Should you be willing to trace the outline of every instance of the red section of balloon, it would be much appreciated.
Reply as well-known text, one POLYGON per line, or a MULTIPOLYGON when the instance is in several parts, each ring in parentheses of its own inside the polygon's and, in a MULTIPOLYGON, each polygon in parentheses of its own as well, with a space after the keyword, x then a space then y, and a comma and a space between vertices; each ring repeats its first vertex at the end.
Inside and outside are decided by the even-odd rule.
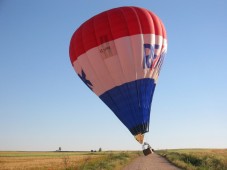
POLYGON ((70 45, 70 58, 72 63, 82 54, 91 49, 99 45, 109 41, 117 39, 122 37, 134 35, 139 34, 152 34, 159 35, 166 39, 166 32, 164 27, 161 21, 155 14, 146 9, 137 7, 118 7, 120 8, 115 8, 101 13, 95 16, 88 20, 79 27, 75 32, 72 37, 70 45))

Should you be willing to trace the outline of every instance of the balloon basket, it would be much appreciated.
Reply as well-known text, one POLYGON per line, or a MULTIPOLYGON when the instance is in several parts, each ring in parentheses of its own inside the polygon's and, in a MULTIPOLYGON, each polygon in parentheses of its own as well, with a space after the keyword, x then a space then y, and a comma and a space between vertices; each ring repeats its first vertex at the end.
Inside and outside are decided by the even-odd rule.
POLYGON ((143 154, 146 156, 152 153, 152 150, 149 148, 143 150, 143 154))
POLYGON ((153 153, 154 150, 152 149, 150 145, 146 142, 145 141, 142 147, 143 149, 143 154, 146 156, 153 153))

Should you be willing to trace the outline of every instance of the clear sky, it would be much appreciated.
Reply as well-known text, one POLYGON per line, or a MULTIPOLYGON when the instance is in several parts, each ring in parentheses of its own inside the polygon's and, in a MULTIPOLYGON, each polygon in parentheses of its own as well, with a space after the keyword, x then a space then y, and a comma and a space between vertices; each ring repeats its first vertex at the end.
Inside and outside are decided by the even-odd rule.
POLYGON ((98 1, 52 0, 19 0, 0 0, 0 150, 56 150, 59 146, 64 150, 88 150, 101 148, 105 150, 122 150, 141 149, 141 145, 135 141, 133 136, 111 111, 93 92, 88 89, 74 72, 69 59, 69 44, 72 34, 84 21, 101 12, 118 6, 137 6, 146 8, 157 14, 161 19, 166 27, 168 38, 168 50, 154 95, 151 112, 150 131, 146 136, 146 140, 156 149, 163 148, 227 148, 227 59, 226 55, 227 21, 227 0, 206 0, 190 1, 174 0, 170 1, 162 0, 157 1, 151 0, 98 1))

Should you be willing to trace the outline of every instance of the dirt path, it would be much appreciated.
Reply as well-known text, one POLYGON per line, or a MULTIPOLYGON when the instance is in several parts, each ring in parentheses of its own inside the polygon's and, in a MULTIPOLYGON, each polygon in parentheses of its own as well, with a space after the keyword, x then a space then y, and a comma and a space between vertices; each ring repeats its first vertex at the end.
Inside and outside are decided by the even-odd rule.
POLYGON ((160 156, 154 153, 147 156, 141 156, 137 158, 131 163, 124 168, 123 170, 180 170, 180 169, 171 164, 166 160, 160 156))

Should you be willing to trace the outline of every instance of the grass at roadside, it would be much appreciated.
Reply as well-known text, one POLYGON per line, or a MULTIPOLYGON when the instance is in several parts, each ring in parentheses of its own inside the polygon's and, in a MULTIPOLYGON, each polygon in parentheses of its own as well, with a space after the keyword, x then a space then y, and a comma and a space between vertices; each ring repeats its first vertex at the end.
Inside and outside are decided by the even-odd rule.
POLYGON ((183 169, 188 170, 227 170, 227 149, 180 149, 178 150, 163 150, 157 151, 157 153, 164 157, 172 163, 177 166, 183 169))
POLYGON ((94 152, 93 153, 89 152, 0 152, 0 170, 13 169, 22 170, 26 169, 27 170, 37 170, 35 169, 44 170, 94 170, 119 170, 136 157, 140 155, 142 152, 94 152))
POLYGON ((132 160, 136 157, 140 155, 138 152, 120 152, 118 153, 110 153, 101 158, 94 160, 88 161, 90 160, 86 160, 76 169, 79 170, 119 170, 121 169, 132 160))

